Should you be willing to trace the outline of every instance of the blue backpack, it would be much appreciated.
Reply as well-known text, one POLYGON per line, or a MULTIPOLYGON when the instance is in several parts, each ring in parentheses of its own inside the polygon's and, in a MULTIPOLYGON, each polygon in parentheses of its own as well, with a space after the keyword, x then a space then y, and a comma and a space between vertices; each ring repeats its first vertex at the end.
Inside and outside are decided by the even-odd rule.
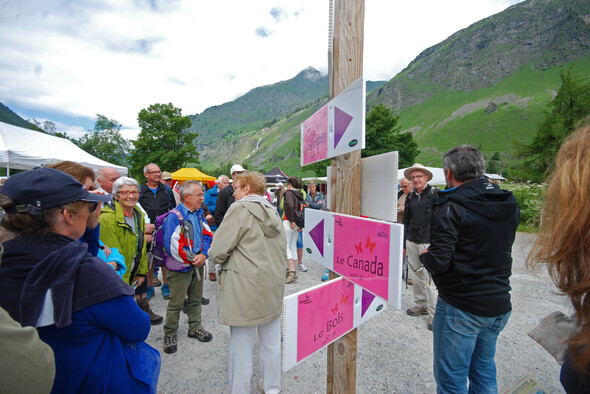
POLYGON ((160 267, 165 267, 174 271, 179 271, 189 267, 189 265, 183 262, 179 262, 170 256, 169 256, 164 247, 164 231, 163 227, 165 219, 167 218, 169 214, 174 213, 178 217, 181 228, 181 232, 184 232, 184 219, 181 213, 176 209, 172 209, 172 210, 157 217, 155 223, 155 229, 152 235, 152 241, 148 256, 148 263, 160 267))

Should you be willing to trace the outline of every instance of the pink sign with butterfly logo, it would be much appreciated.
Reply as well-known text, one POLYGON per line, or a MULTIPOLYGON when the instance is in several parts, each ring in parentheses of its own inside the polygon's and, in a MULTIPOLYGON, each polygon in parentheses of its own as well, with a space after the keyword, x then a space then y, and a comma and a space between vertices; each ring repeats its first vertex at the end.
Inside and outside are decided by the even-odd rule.
POLYGON ((390 247, 390 225, 386 223, 369 221, 349 216, 335 215, 334 220, 334 270, 374 294, 388 300, 389 291, 390 247))
POLYGON ((323 286, 299 295, 298 300, 298 306, 297 335, 299 339, 297 343, 297 362, 325 346, 354 328, 354 284, 345 280, 331 283, 327 286, 323 286))

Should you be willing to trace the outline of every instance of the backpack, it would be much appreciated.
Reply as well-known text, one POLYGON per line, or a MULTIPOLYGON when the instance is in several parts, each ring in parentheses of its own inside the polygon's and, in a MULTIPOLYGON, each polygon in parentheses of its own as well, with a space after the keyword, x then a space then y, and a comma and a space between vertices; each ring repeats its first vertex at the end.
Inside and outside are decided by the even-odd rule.
MULTIPOLYGON (((295 211, 295 221, 296 225, 300 228, 304 228, 304 221, 305 223, 304 216, 305 210, 308 206, 305 200, 305 192, 303 192, 304 194, 304 199, 302 200, 298 198, 298 210, 295 211)), ((280 208, 284 208, 284 197, 281 203, 282 207, 280 208)))
POLYGON ((186 263, 177 261, 166 252, 164 246, 164 231, 163 227, 165 219, 167 218, 169 214, 174 213, 178 217, 181 228, 181 233, 185 232, 184 219, 181 213, 176 209, 172 209, 172 210, 157 217, 155 223, 155 229, 152 235, 152 241, 148 256, 148 262, 160 267, 165 267, 174 271, 179 271, 190 267, 186 263))

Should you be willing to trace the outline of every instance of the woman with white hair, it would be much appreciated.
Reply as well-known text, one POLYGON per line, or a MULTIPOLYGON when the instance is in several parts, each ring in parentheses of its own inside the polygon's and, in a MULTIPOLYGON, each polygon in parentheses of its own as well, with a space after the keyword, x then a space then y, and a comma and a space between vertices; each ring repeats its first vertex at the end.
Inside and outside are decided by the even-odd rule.
POLYGON ((124 257, 127 267, 127 271, 123 276, 124 281, 135 288, 135 298, 142 310, 149 314, 151 324, 159 324, 163 322, 163 317, 154 313, 151 309, 147 297, 147 285, 146 276, 148 272, 147 253, 145 239, 145 222, 144 215, 136 206, 140 194, 138 182, 132 178, 120 177, 113 185, 113 192, 114 200, 101 211, 100 218, 101 229, 100 234, 100 240, 110 248, 117 248, 124 257))

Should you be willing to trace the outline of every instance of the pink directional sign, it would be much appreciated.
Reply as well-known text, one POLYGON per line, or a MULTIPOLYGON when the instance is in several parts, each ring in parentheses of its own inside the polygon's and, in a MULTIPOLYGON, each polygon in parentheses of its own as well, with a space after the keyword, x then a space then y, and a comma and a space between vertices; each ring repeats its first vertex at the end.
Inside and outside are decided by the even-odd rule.
POLYGON ((300 164, 303 166, 326 159, 364 148, 365 144, 365 123, 366 91, 364 79, 361 77, 304 122, 301 126, 301 155, 300 164))
POLYGON ((328 105, 326 105, 308 119, 302 124, 302 144, 301 142, 302 165, 304 165, 323 160, 327 157, 328 145, 328 105))
POLYGON ((306 254, 319 264, 345 277, 374 295, 386 299, 389 304, 397 308, 401 308, 401 276, 403 257, 403 225, 377 220, 327 212, 319 210, 307 209, 305 216, 306 224, 304 230, 304 250, 306 254))
POLYGON ((353 315, 354 287, 353 283, 346 281, 339 281, 333 286, 324 286, 298 296, 298 337, 303 340, 298 340, 297 353, 297 361, 301 360, 349 331, 353 328, 353 315))
POLYGON ((334 251, 334 270, 362 287, 383 298, 388 299, 389 258, 390 228, 389 224, 362 220, 349 216, 336 215, 334 221, 334 251))
POLYGON ((283 370, 288 370, 298 363, 383 311, 386 307, 386 301, 365 290, 356 284, 341 277, 285 297, 283 320, 283 370))

